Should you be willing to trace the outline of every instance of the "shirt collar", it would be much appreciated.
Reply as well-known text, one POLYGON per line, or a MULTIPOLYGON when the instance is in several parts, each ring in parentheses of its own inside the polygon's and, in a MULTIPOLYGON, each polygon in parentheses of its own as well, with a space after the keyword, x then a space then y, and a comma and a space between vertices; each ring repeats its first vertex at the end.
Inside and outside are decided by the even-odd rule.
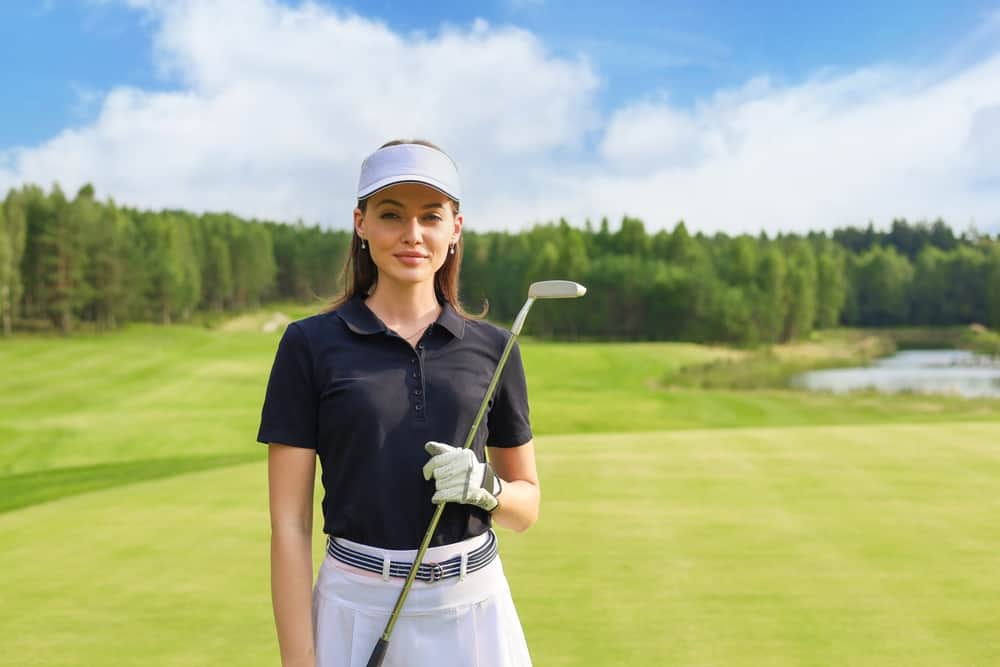
POLYGON ((386 325, 365 305, 363 296, 359 294, 346 301, 335 313, 343 320, 350 330, 357 334, 368 335, 386 331, 386 325))
POLYGON ((459 315, 449 302, 445 302, 441 313, 435 323, 441 326, 450 332, 455 338, 459 339, 463 338, 466 325, 466 319, 459 315))
MULTIPOLYGON (((356 295, 343 304, 336 312, 350 330, 357 334, 368 335, 385 332, 388 327, 366 306, 363 295, 356 295)), ((466 324, 465 319, 457 313, 450 303, 445 302, 435 324, 442 327, 451 333, 457 339, 463 339, 466 324)))

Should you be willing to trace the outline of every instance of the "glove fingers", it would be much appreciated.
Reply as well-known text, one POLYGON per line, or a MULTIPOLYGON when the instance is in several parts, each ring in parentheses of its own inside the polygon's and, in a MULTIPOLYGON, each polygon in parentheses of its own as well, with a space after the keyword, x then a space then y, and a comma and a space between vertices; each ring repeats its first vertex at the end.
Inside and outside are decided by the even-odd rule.
POLYGON ((445 490, 438 490, 432 497, 432 503, 439 504, 445 502, 461 502, 461 491, 456 492, 445 490))
POLYGON ((426 480, 435 479, 435 491, 431 500, 435 505, 447 502, 470 503, 488 510, 496 506, 496 500, 481 488, 485 467, 471 450, 455 447, 435 441, 427 441, 424 446, 425 450, 431 457, 421 469, 426 480))
MULTIPOLYGON (((462 450, 456 450, 446 445, 443 446, 449 450, 442 453, 433 455, 431 459, 426 462, 422 470, 425 479, 429 480, 436 470, 448 465, 457 460, 461 460, 463 456, 462 450)), ((432 445, 437 445, 441 443, 428 442, 425 447, 429 452, 432 445)))
POLYGON ((430 480, 434 473, 439 463, 433 458, 425 464, 422 469, 422 472, 425 480, 430 480))
POLYGON ((446 494, 451 496, 458 497, 462 496, 465 490, 465 486, 464 481, 458 480, 449 480, 445 482, 439 481, 436 488, 437 492, 446 494))
POLYGON ((442 454, 452 451, 462 451, 447 444, 434 441, 427 441, 424 447, 426 452, 432 456, 436 456, 442 454))
POLYGON ((433 474, 436 480, 443 481, 452 477, 459 477, 463 479, 466 477, 469 466, 465 460, 448 462, 441 466, 434 469, 433 474))

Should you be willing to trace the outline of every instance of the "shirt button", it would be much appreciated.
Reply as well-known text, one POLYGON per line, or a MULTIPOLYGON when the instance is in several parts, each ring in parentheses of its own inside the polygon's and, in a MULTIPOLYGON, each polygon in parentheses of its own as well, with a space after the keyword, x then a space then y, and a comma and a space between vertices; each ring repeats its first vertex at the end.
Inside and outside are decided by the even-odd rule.
POLYGON ((422 394, 422 390, 418 388, 414 390, 414 394, 417 396, 421 396, 422 394))
POLYGON ((412 377, 415 379, 419 378, 419 376, 418 372, 414 371, 413 373, 412 371, 412 377))
POLYGON ((416 364, 417 360, 415 357, 413 358, 411 358, 411 364, 416 364))
POLYGON ((421 411, 423 407, 422 404, 418 403, 415 406, 415 410, 417 411, 421 411))
POLYGON ((423 350, 424 348, 424 346, 423 342, 419 342, 421 343, 418 343, 417 347, 419 350, 423 350))

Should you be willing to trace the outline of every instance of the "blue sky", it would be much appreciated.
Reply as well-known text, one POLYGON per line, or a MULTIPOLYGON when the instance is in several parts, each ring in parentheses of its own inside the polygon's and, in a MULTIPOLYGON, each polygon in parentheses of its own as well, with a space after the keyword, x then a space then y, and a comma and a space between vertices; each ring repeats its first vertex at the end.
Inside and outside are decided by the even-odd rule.
MULTIPOLYGON (((954 43, 974 30, 997 2, 951 1, 802 3, 798 2, 658 2, 654 1, 586 2, 531 0, 491 2, 434 2, 414 12, 414 2, 376 1, 320 4, 376 18, 401 32, 434 32, 443 24, 468 24, 481 17, 493 24, 512 24, 535 32, 554 53, 569 57, 584 53, 606 77, 601 95, 604 108, 657 91, 686 106, 722 87, 734 86, 753 76, 768 74, 779 80, 797 81, 822 68, 849 69, 875 63, 926 64, 950 56, 954 43)), ((123 84, 152 89, 170 89, 171 80, 158 75, 151 56, 154 27, 143 15, 120 4, 65 0, 0 3, 0 62, 17 64, 3 68, 7 85, 24 93, 18 104, 0 106, 0 147, 32 144, 50 137, 65 127, 91 120, 97 109, 87 96, 123 84)))
MULTIPOLYGON (((100 191, 137 205, 235 209, 239 213, 338 224, 328 210, 349 199, 349 184, 323 193, 323 177, 352 180, 351 167, 378 138, 412 131, 443 138, 473 177, 496 175, 471 189, 484 194, 482 221, 489 227, 518 226, 563 213, 572 218, 640 214, 655 228, 685 217, 697 228, 739 230, 813 228, 874 220, 882 226, 893 216, 950 217, 956 225, 1000 226, 1000 200, 982 192, 1000 184, 1000 175, 981 165, 983 147, 1000 141, 999 100, 981 91, 974 105, 958 109, 962 85, 1000 88, 993 63, 1000 51, 1000 2, 793 3, 663 2, 572 3, 547 0, 440 2, 417 10, 409 2, 302 3, 269 1, 52 0, 0 4, 0 55, 9 103, 0 105, 0 186, 30 180, 95 181, 100 191), (916 160, 948 155, 967 177, 933 197, 906 194, 940 178, 931 173, 895 177, 888 205, 866 188, 856 209, 838 201, 865 185, 849 175, 835 189, 821 183, 833 175, 817 169, 805 200, 780 207, 756 201, 764 182, 739 196, 733 210, 682 202, 662 211, 644 192, 684 188, 689 200, 760 164, 748 146, 775 130, 759 110, 770 107, 801 135, 788 139, 787 152, 799 160, 808 153, 795 148, 824 133, 854 131, 830 120, 846 110, 876 138, 886 95, 890 106, 921 108, 942 131, 899 135, 882 151, 916 160), (368 142, 345 150, 335 128, 303 109, 277 102, 270 119, 295 117, 332 142, 330 157, 276 143, 281 164, 264 168, 241 146, 270 130, 265 115, 222 142, 172 127, 168 108, 202 118, 208 128, 246 120, 231 102, 283 84, 255 75, 273 66, 308 70, 329 63, 311 79, 331 92, 354 85, 354 107, 331 101, 331 112, 354 116, 344 123, 368 142), (100 156, 101 147, 134 148, 136 162, 155 162, 157 149, 140 141, 161 131, 164 136, 183 136, 195 154, 212 144, 211 159, 197 160, 199 184, 217 177, 211 196, 197 187, 153 187, 187 172, 149 168, 144 176, 100 156), (395 68, 436 85, 436 118, 389 117, 360 91, 366 70, 382 84, 395 68), (269 44, 296 43, 290 23, 324 48, 295 50, 298 68, 283 48, 268 49, 269 44), (271 198, 240 192, 233 170, 273 189, 271 198), (243 47, 218 30, 245 25, 243 47), (415 65, 406 59, 409 44, 428 54, 415 65), (504 130, 481 145, 476 134, 499 125, 504 130), (630 130, 639 127, 657 150, 646 150, 630 130), (454 62, 466 53, 482 74, 454 62), (455 129, 435 119, 455 112, 455 129), (218 161, 219 152, 233 154, 230 162, 218 161), (474 104, 498 109, 493 117, 474 104), (635 186, 637 164, 645 181, 635 186), (224 69, 226 82, 212 78, 224 69), (130 128, 145 127, 139 139, 130 128)), ((323 105, 311 90, 289 88, 284 98, 323 105)), ((390 99, 411 89, 382 90, 390 99)), ((849 171, 851 155, 838 157, 849 171)), ((906 165, 886 164, 895 174, 906 165)))

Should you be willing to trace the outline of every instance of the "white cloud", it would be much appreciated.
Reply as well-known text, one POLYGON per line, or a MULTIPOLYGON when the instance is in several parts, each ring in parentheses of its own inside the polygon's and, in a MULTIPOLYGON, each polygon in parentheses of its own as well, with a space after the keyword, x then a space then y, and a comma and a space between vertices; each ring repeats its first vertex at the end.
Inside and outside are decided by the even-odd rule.
POLYGON ((995 105, 981 107, 973 114, 966 143, 964 147, 967 151, 968 160, 967 165, 969 181, 975 186, 991 189, 993 192, 1000 191, 1000 103, 995 105))
POLYGON ((67 130, 42 145, 10 150, 3 181, 49 183, 56 179, 70 192, 86 181, 119 200, 144 206, 234 210, 242 214, 348 225, 361 158, 386 140, 398 137, 426 137, 444 146, 462 166, 471 203, 467 209, 485 211, 492 198, 512 197, 511 187, 526 161, 544 161, 549 151, 574 151, 595 123, 594 98, 599 81, 587 62, 553 58, 532 34, 512 28, 494 28, 480 20, 468 27, 446 27, 434 36, 397 34, 378 22, 309 4, 291 8, 270 0, 163 1, 131 0, 156 20, 155 57, 157 65, 179 86, 174 92, 153 92, 119 87, 107 93, 96 121, 83 128, 67 130))
POLYGON ((604 165, 594 168, 582 184, 587 193, 600 193, 585 205, 608 213, 624 209, 660 227, 684 217, 693 227, 736 231, 828 229, 843 224, 863 224, 870 219, 884 225, 897 216, 917 219, 941 216, 963 229, 973 219, 982 228, 1000 224, 1000 188, 981 187, 986 181, 996 185, 1000 128, 1000 57, 999 53, 964 70, 948 74, 880 67, 847 74, 822 73, 800 85, 776 89, 764 79, 751 82, 741 90, 724 92, 688 111, 663 102, 641 102, 618 109, 609 120, 601 149, 604 165))
MULTIPOLYGON (((621 105, 603 120, 596 111, 600 80, 588 62, 555 58, 532 33, 479 21, 468 27, 445 26, 433 35, 396 33, 379 22, 310 4, 289 8, 271 0, 128 0, 150 16, 156 25, 155 61, 178 90, 160 93, 118 87, 105 96, 96 122, 64 133, 41 145, 0 154, 0 183, 60 181, 69 191, 90 180, 103 192, 131 204, 220 210, 289 220, 299 217, 347 227, 359 160, 379 143, 393 137, 422 136, 442 144, 460 163, 468 192, 463 207, 474 228, 512 228, 563 215, 578 223, 587 217, 638 215, 652 228, 670 226, 683 217, 694 229, 738 231, 828 229, 838 225, 942 217, 961 229, 974 219, 979 228, 1000 226, 1000 50, 958 59, 934 70, 874 66, 854 72, 823 71, 796 85, 778 85, 763 77, 717 93, 687 109, 673 104, 662 92, 621 105)), ((984 44, 981 29, 969 39, 984 44)))

